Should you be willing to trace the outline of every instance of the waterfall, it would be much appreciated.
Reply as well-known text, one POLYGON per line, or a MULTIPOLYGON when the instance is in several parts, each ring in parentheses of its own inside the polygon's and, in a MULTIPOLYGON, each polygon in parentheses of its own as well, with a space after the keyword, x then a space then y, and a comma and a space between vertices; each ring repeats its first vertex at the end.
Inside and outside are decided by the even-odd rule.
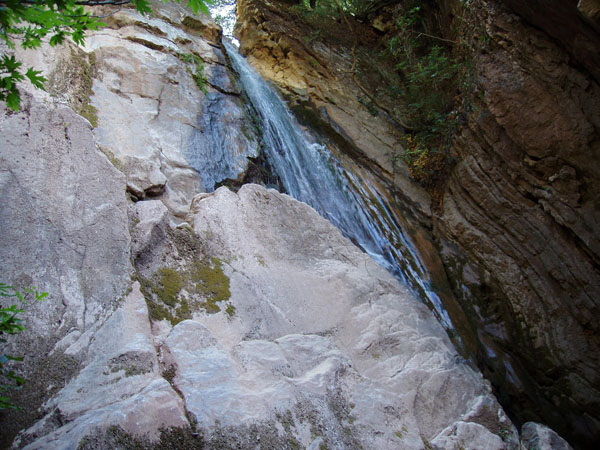
POLYGON ((312 140, 301 128, 280 97, 250 66, 231 44, 224 42, 225 46, 243 88, 257 112, 263 134, 264 150, 270 163, 278 174, 287 193, 297 199, 310 205, 338 228, 345 235, 410 288, 424 301, 432 307, 438 319, 447 330, 453 329, 452 323, 439 297, 429 286, 428 275, 408 234, 386 199, 386 195, 373 175, 342 155, 333 155, 327 147, 312 140))

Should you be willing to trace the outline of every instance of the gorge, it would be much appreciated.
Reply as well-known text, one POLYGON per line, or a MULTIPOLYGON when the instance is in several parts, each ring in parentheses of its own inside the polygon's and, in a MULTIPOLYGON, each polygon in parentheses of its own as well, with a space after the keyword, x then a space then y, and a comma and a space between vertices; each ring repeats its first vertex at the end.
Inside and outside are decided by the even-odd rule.
POLYGON ((14 394, 23 411, 1 411, 3 448, 374 448, 570 448, 549 426, 576 448, 593 448, 600 438, 597 310, 599 285, 597 223, 598 209, 598 9, 593 2, 580 2, 442 1, 419 2, 426 15, 422 30, 468 53, 470 85, 456 92, 456 124, 447 162, 410 160, 411 139, 420 137, 391 93, 396 68, 381 54, 411 2, 373 1, 363 14, 338 13, 333 24, 314 14, 318 8, 292 1, 239 0, 236 30, 242 55, 280 94, 258 77, 210 19, 174 4, 155 2, 153 15, 101 7, 107 27, 89 34, 82 48, 71 44, 34 51, 15 50, 21 60, 42 70, 48 79, 45 92, 23 85, 21 111, 2 110, 0 159, 2 262, 0 280, 21 287, 34 286, 50 293, 47 301, 29 306, 25 314, 27 329, 9 340, 9 352, 25 356, 19 368, 29 382, 14 394), (460 39, 475 42, 467 52, 460 39))

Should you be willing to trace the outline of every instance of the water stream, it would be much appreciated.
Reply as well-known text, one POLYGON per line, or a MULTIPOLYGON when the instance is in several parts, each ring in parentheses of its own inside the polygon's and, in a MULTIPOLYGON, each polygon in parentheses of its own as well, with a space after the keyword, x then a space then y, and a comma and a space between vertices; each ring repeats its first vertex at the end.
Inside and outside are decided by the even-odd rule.
POLYGON ((438 295, 431 289, 427 272, 409 235, 387 200, 385 192, 373 175, 342 155, 335 155, 325 146, 312 140, 302 129, 275 90, 257 74, 231 44, 224 43, 242 86, 256 110, 261 126, 264 148, 270 163, 278 174, 287 193, 293 197, 308 204, 340 229, 342 233, 360 247, 382 266, 391 272, 432 308, 438 319, 448 331, 454 327, 438 295))

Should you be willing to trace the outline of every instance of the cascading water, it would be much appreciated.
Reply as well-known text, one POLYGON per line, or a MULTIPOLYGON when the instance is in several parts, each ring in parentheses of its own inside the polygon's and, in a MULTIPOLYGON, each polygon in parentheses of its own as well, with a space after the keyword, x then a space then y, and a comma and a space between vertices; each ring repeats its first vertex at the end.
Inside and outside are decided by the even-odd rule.
POLYGON ((357 244, 374 259, 412 289, 421 298, 432 306, 439 320, 446 329, 452 329, 452 323, 438 296, 428 285, 428 276, 414 246, 386 201, 372 175, 360 169, 355 163, 341 157, 336 157, 323 145, 310 141, 278 95, 250 66, 231 44, 224 43, 245 91, 257 112, 262 129, 265 151, 270 162, 279 176, 287 193, 293 197, 310 205, 342 231, 344 235, 357 244))

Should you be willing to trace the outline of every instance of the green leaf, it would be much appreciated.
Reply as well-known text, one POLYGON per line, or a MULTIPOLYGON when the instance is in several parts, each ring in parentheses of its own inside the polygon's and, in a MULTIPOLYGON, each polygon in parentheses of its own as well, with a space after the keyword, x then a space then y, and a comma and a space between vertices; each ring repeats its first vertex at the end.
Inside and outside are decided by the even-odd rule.
POLYGON ((15 293, 11 293, 10 291, 14 291, 14 288, 11 286, 4 283, 0 283, 0 296, 7 297, 13 297, 15 293))
POLYGON ((152 10, 147 0, 132 0, 132 4, 136 7, 137 11, 144 15, 152 12, 152 10))
MULTIPOLYGON (((41 71, 34 70, 34 69, 30 67, 25 74, 26 76, 34 86, 40 89, 44 90, 44 84, 47 80, 46 78, 40 75, 41 71)), ((37 299, 37 294, 36 297, 37 299)))
POLYGON ((8 107, 15 111, 19 111, 20 101, 20 96, 18 90, 15 89, 14 91, 9 93, 6 97, 6 103, 8 107))
POLYGON ((9 56, 4 56, 2 60, 2 65, 4 65, 7 71, 12 72, 17 70, 22 64, 21 62, 16 61, 15 57, 13 56, 7 57, 9 56))
POLYGON ((210 15, 210 13, 207 6, 206 6, 205 2, 211 4, 213 3, 209 0, 188 0, 187 6, 191 8, 194 13, 194 14, 198 14, 199 10, 203 12, 204 14, 209 15, 210 15))
POLYGON ((49 43, 51 46, 55 46, 63 43, 65 38, 65 32, 61 31, 51 37, 49 43))

